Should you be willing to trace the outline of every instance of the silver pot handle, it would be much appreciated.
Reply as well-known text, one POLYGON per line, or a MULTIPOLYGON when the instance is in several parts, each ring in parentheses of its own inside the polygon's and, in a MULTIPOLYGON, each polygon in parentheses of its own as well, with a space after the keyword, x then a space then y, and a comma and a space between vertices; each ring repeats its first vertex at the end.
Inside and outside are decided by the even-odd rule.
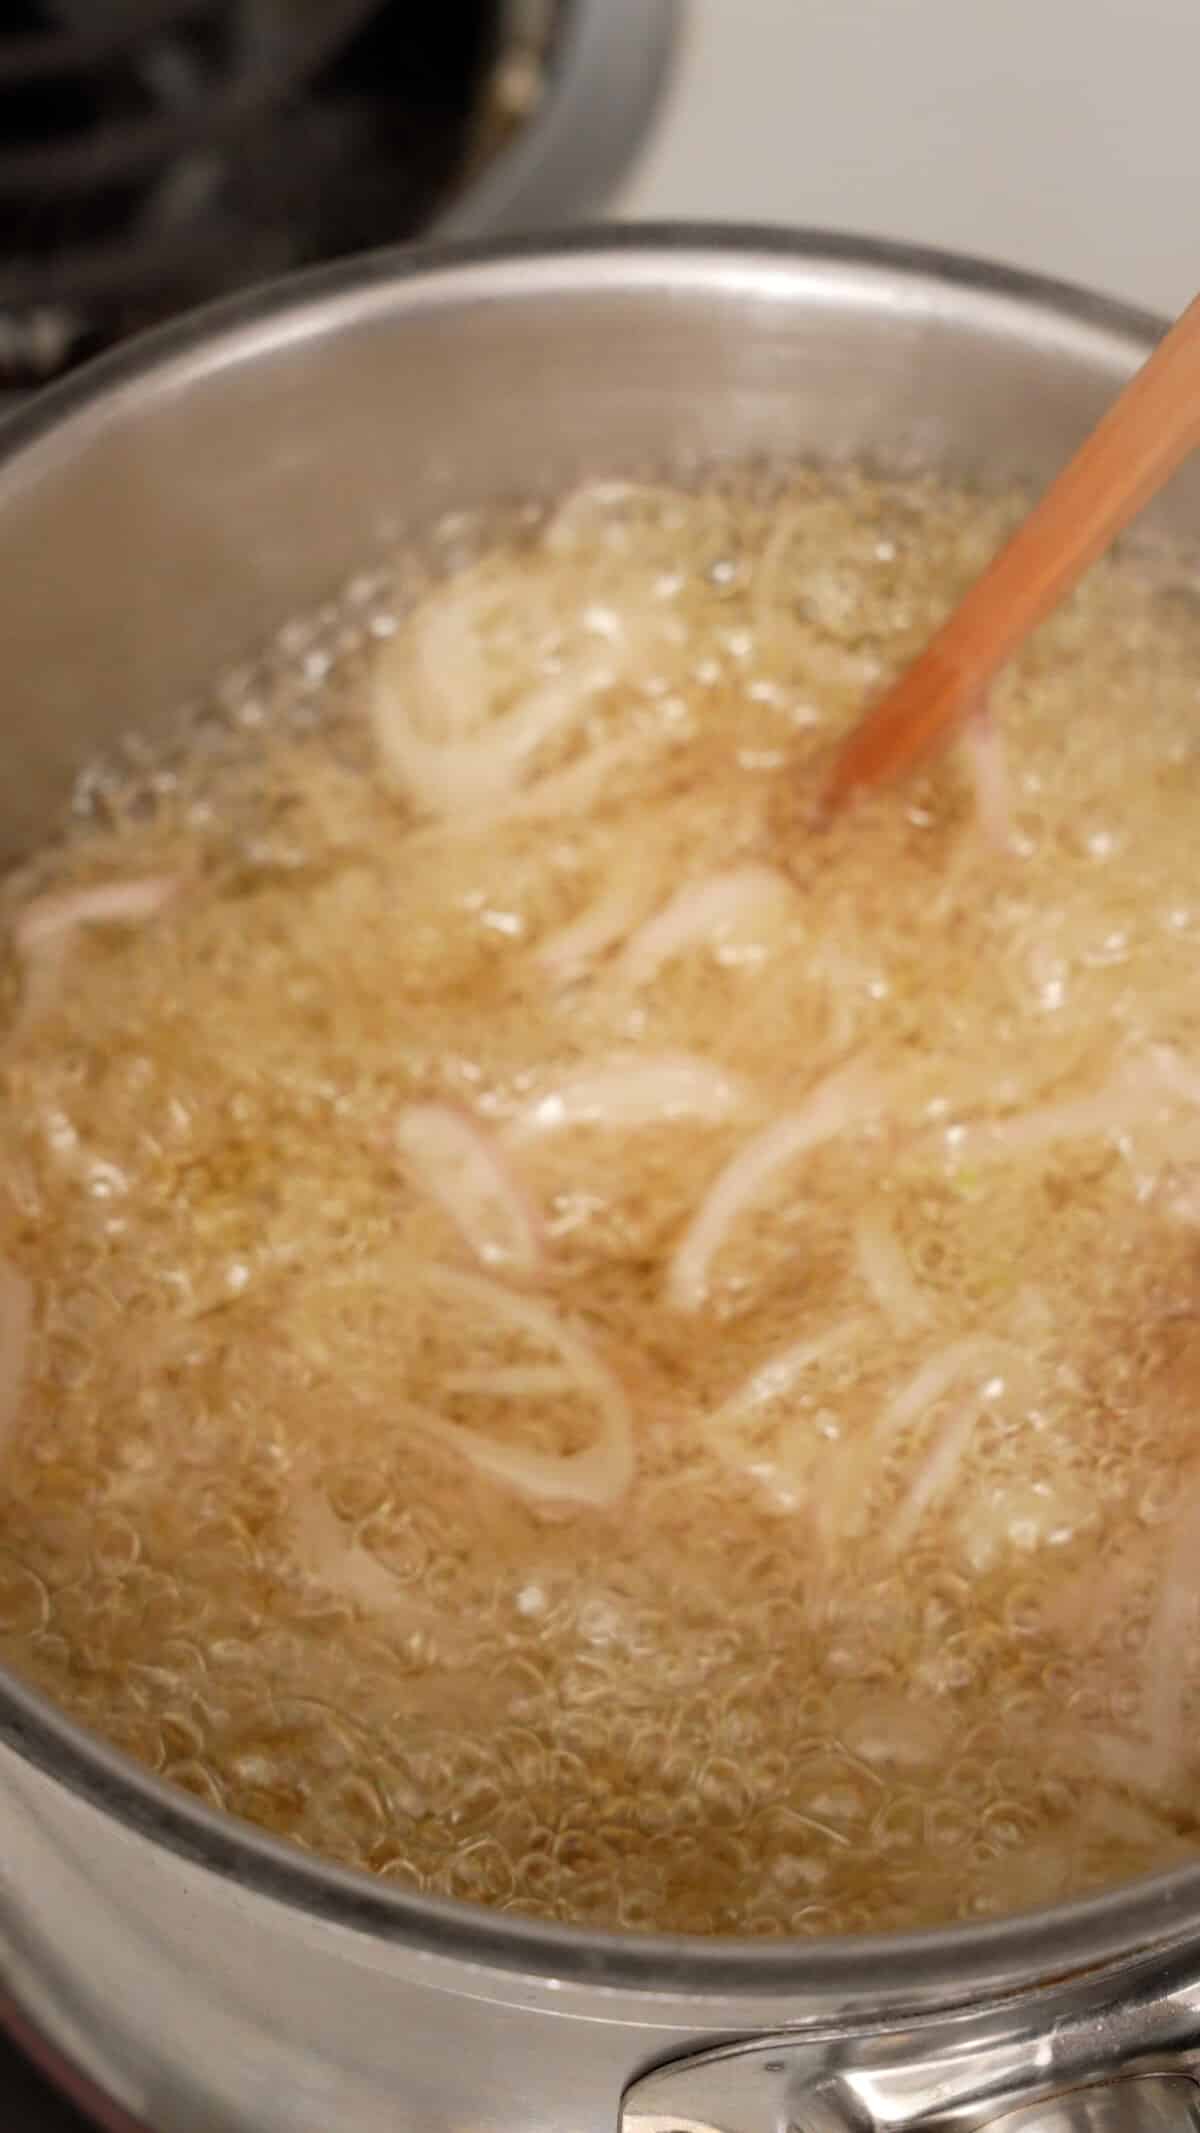
POLYGON ((1186 2075, 1127 2075, 1047 2096, 1015 2107, 986 2121, 986 2133, 1189 2133, 1200 2127, 1200 2087, 1186 2075))
MULTIPOLYGON (((851 2087, 834 2079, 810 2085, 795 2082, 795 2070, 776 2042, 757 2049, 691 2056, 660 2067, 633 2084, 623 2099, 620 2133, 875 2133, 876 2125, 851 2087)), ((1200 2133, 1200 2086, 1186 2074, 1131 2073, 1014 2102, 1005 2111, 956 2109, 955 2122, 975 2133, 1200 2133)), ((905 2123, 914 2128, 934 2124, 934 2115, 919 2112, 905 2123)), ((895 2133, 896 2120, 888 2118, 889 2133, 895 2133)))

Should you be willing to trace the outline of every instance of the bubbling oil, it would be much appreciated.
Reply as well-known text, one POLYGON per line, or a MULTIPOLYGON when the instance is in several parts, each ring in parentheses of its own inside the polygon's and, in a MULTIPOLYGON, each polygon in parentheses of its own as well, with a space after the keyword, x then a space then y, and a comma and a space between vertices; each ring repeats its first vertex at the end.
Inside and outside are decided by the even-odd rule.
POLYGON ((228 680, 178 756, 92 768, 67 833, 3 885, 0 1260, 35 1310, 0 1466, 0 1655, 65 1709, 170 1781, 313 1852, 427 1891, 587 1925, 776 1935, 899 1929, 1055 1900, 1194 1855, 1200 1471, 1194 1420, 1200 1357, 1199 613, 1181 567, 1104 564, 996 688, 1008 792, 981 815, 962 752, 819 834, 810 811, 830 749, 868 692, 910 656, 1000 539, 1017 506, 935 483, 813 473, 685 491, 608 483, 492 529, 462 521, 228 680), (104 916, 91 891, 154 882, 141 917, 104 916))

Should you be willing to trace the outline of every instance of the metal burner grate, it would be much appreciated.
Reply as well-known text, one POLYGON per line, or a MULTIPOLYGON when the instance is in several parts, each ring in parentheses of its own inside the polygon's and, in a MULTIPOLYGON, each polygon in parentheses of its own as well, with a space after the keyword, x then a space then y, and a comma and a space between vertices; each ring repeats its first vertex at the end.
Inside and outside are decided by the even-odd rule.
POLYGON ((476 100, 494 41, 494 9, 477 0, 426 9, 405 0, 16 0, 0 21, 0 386, 29 387, 130 330, 205 298, 304 263, 414 234, 439 204, 466 150, 476 100))

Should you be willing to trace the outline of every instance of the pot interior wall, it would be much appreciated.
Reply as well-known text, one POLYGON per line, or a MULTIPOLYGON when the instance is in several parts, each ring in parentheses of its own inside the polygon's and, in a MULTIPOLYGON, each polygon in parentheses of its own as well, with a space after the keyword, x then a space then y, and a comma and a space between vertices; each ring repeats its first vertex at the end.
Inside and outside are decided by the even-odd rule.
MULTIPOLYGON (((399 533, 444 510, 517 493, 559 490, 583 473, 621 473, 749 456, 864 453, 1036 480, 1059 463, 1145 348, 1144 332, 1095 306, 1057 312, 997 278, 947 277, 934 262, 899 263, 866 247, 862 257, 644 244, 426 269, 383 259, 356 277, 341 270, 288 301, 273 295, 137 346, 16 425, 0 475, 0 639, 5 651, 4 711, 0 723, 0 860, 43 832, 79 763, 129 729, 152 730, 290 616, 319 601, 399 533)), ((1176 484, 1173 523, 1200 525, 1200 478, 1176 484)))

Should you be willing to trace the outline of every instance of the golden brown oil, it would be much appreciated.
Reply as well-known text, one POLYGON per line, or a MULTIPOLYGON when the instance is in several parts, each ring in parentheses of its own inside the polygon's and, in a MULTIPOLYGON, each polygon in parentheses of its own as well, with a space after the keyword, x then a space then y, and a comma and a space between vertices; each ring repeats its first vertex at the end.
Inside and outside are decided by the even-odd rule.
POLYGON ((810 810, 830 747, 865 695, 911 653, 996 543, 1013 510, 924 482, 803 474, 776 491, 592 488, 491 544, 467 526, 444 530, 440 569, 365 584, 227 686, 179 761, 89 774, 71 834, 6 885, 7 923, 37 894, 167 872, 184 886, 144 925, 81 924, 29 1015, 30 960, 10 955, 0 1067, 0 1256, 33 1284, 37 1318, 16 1425, 0 1455, 0 1653, 72 1713, 169 1779, 316 1852, 424 1889, 583 1923, 770 1934, 883 1929, 1022 1907, 1165 1864, 1194 1850, 1196 1635, 1186 1520, 1196 1521, 1200 1363, 1200 611, 1169 571, 1106 564, 995 692, 1009 763, 1011 849, 982 834, 961 756, 818 834, 810 810), (535 1502, 411 1425, 418 1408, 550 1456, 584 1445, 596 1419, 581 1398, 481 1393, 490 1372, 545 1365, 535 1341, 429 1283, 429 1269, 473 1264, 456 1226, 397 1158, 396 1119, 415 1100, 466 1106, 545 1220, 545 1264, 522 1285, 590 1343, 631 1404, 637 1471, 615 1504, 535 1502), (736 1152, 845 1070, 874 1092, 841 1129, 771 1177, 724 1231, 696 1306, 671 1301, 670 1266, 697 1209, 736 1152), (719 1066, 735 1094, 720 1113, 531 1130, 532 1107, 581 1073, 670 1060, 719 1066), (548 683, 587 699, 512 766, 431 798, 382 766, 369 704, 430 746, 479 748, 548 683), (639 973, 628 943, 687 886, 748 868, 777 870, 778 890, 639 973), (812 1343, 781 1390, 734 1398, 772 1356, 812 1343), (564 931, 598 911, 590 950, 564 931))

